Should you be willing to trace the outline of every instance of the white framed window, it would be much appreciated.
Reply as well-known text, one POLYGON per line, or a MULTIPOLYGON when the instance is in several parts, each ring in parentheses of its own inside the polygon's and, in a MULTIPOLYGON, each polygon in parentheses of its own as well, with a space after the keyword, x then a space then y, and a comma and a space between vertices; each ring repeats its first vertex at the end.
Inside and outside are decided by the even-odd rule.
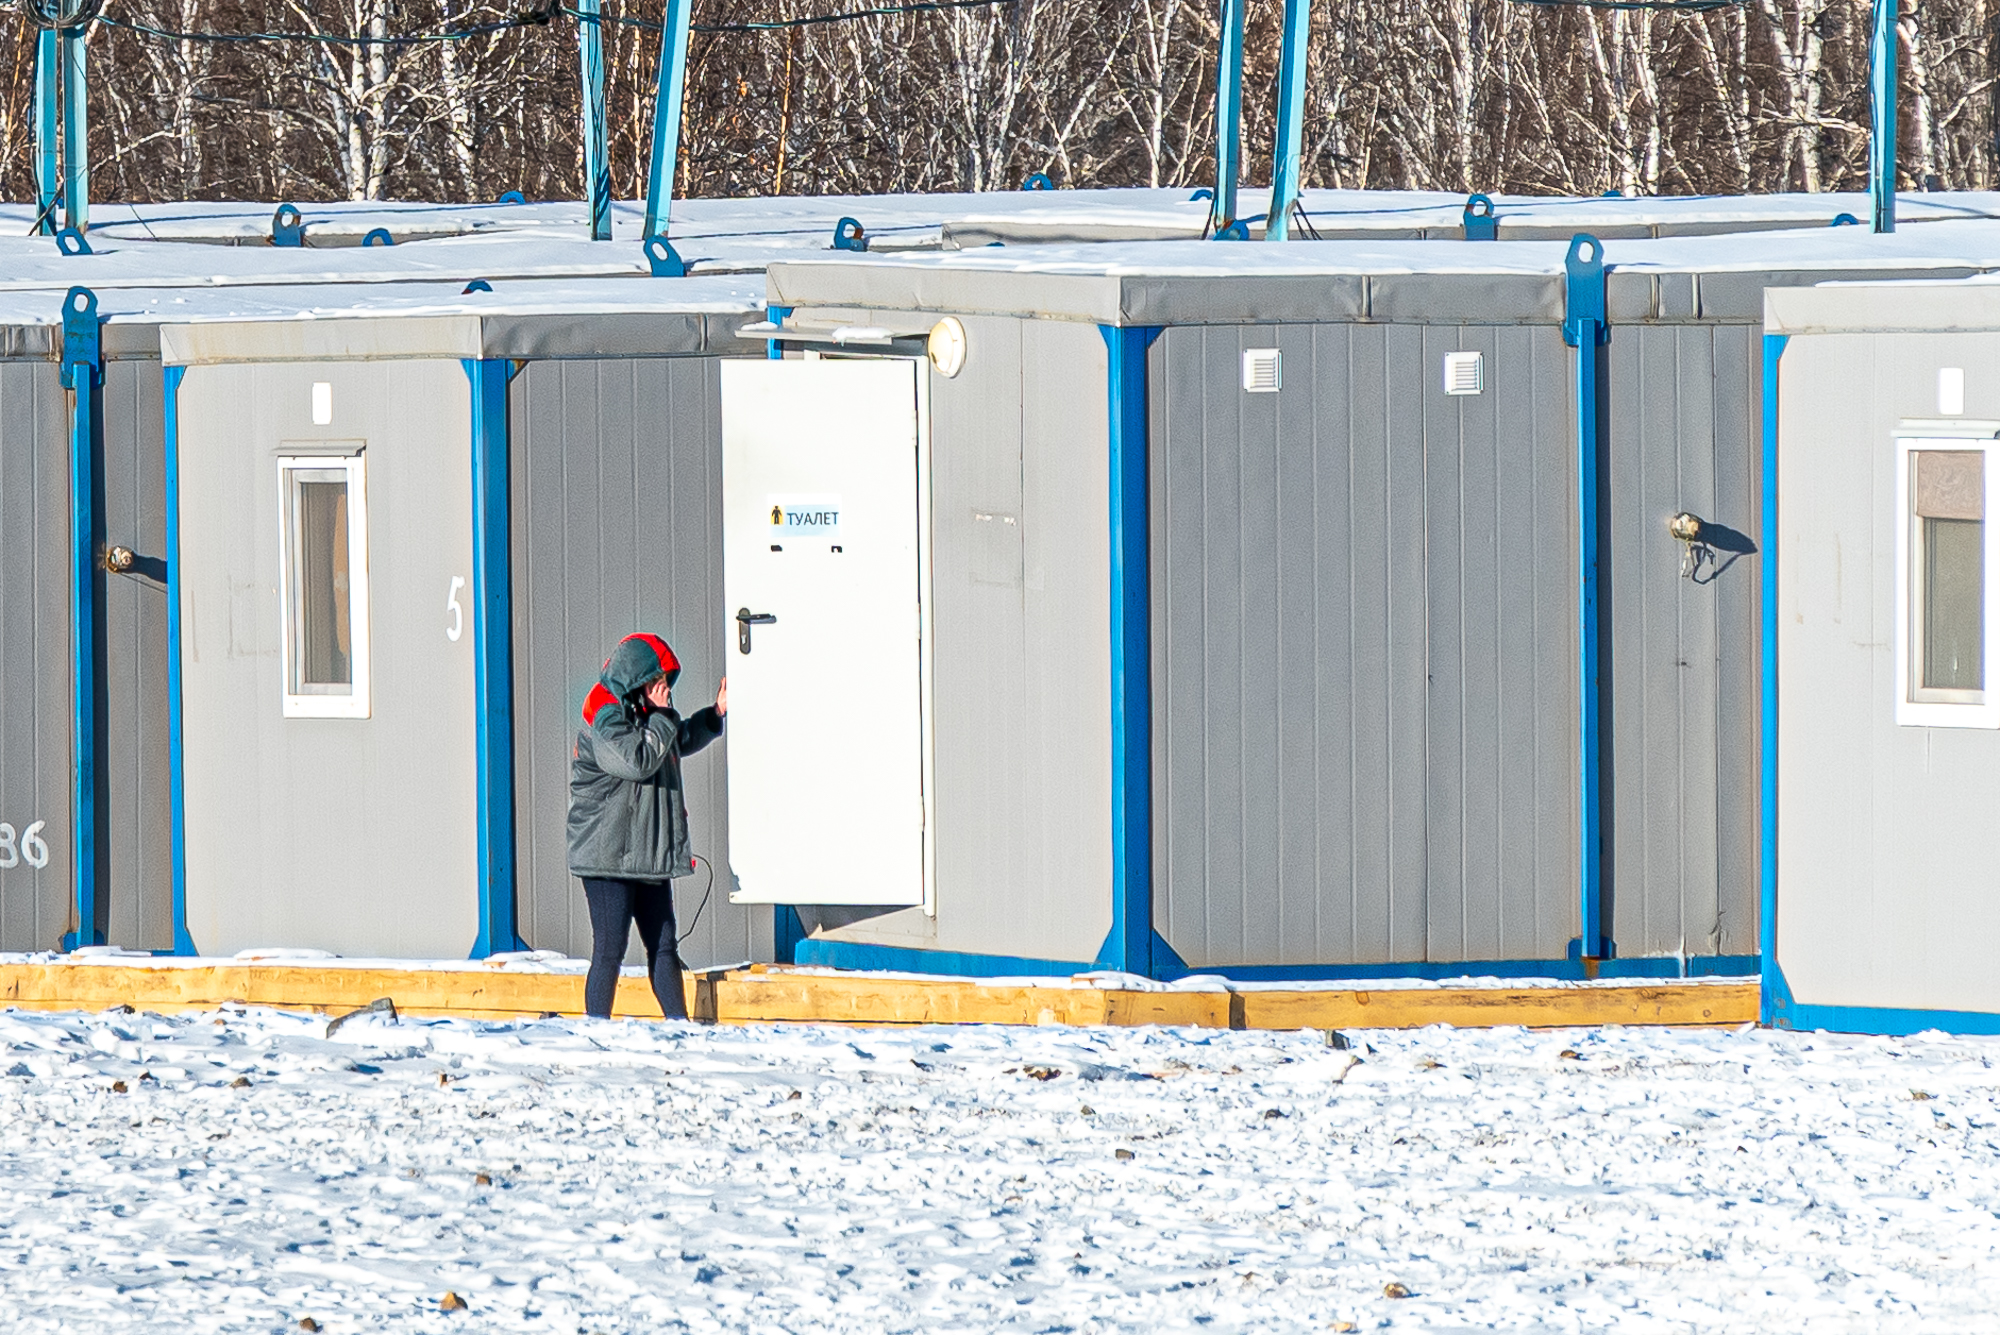
POLYGON ((2000 683, 1992 675, 2000 633, 2000 548, 1991 519, 2000 516, 2000 478, 1996 478, 1995 440, 1989 431, 1983 438, 1944 435, 1906 436, 1897 438, 1896 660, 1897 722, 1905 726, 2000 728, 2000 683))
POLYGON ((369 622, 365 458, 359 452, 346 456, 286 456, 278 458, 282 667, 285 717, 364 718, 369 717, 369 622))

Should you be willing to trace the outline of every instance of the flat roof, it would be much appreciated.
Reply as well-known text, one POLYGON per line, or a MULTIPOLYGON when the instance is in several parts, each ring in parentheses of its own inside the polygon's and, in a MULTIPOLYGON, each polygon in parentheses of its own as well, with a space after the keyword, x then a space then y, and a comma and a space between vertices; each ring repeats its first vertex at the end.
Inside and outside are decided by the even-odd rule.
MULTIPOLYGON (((1242 243, 1209 241, 1125 243, 1064 247, 1000 247, 961 252, 775 262, 767 272, 772 303, 807 311, 898 311, 1003 315, 1124 325, 1375 320, 1470 323, 1552 323, 1563 317, 1567 244, 1425 241, 1242 243)), ((1605 242, 1608 312, 1612 323, 1685 320, 1754 322, 1762 319, 1765 288, 1821 282, 1829 278, 1958 277, 2000 268, 2000 220, 1941 222, 1881 236, 1850 227, 1605 242)))

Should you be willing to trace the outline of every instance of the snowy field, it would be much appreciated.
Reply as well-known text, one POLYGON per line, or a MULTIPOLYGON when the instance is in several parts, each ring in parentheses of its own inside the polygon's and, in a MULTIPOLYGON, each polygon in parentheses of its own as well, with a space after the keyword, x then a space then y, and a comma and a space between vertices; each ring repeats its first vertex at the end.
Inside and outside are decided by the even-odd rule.
POLYGON ((208 1330, 441 1331, 1705 1331, 2000 1331, 2000 1042, 1651 1030, 1354 1032, 1346 1052, 1316 1034, 1030 1029, 701 1028, 628 1022, 479 1023, 355 1018, 328 1040, 325 1021, 258 1010, 178 1016, 0 1013, 0 1314, 6 1331, 208 1330))

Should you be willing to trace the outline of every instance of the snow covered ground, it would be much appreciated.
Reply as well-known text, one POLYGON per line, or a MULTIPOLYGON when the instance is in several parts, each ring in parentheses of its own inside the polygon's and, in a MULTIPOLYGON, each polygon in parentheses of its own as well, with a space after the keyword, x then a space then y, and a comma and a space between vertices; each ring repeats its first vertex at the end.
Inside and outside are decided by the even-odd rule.
POLYGON ((1971 1331, 2000 1329, 2000 1041, 1642 1030, 1352 1032, 1353 1051, 1332 1050, 1321 1035, 1149 1030, 706 1028, 623 1022, 478 1023, 354 1018, 328 1040, 323 1019, 239 1010, 183 1016, 0 1013, 0 1324, 10 1331, 103 1330, 340 1331, 1324 1331, 1971 1331))

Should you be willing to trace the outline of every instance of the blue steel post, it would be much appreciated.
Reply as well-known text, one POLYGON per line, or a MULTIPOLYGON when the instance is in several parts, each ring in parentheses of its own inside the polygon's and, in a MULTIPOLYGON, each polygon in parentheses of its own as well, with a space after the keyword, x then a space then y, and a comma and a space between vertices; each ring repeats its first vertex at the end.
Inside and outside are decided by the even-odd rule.
POLYGON ((65 226, 84 233, 88 227, 88 205, 90 192, 86 68, 86 25, 61 29, 63 75, 62 79, 63 201, 65 226))
POLYGON ((186 956, 198 954, 187 927, 182 709, 181 624, 179 557, 178 393, 186 368, 177 365, 163 367, 163 454, 167 620, 167 694, 169 749, 169 828, 174 954, 186 956))
POLYGON ((37 40, 35 98, 36 165, 39 230, 43 235, 53 235, 61 224, 55 216, 55 202, 60 196, 59 110, 60 90, 59 38, 56 29, 41 29, 37 40))
POLYGON ((1759 868, 1760 897, 1759 934, 1762 1023, 1775 1024, 1779 1005, 1789 1003, 1789 989, 1784 985, 1777 958, 1778 873, 1778 647, 1778 453, 1780 361, 1789 338, 1785 335, 1766 334, 1763 338, 1763 419, 1760 534, 1757 541, 1761 564, 1761 642, 1759 868))
POLYGON ((610 190, 602 33, 599 0, 577 0, 582 86, 582 120, 585 188, 590 214, 592 240, 611 240, 610 190))
POLYGON ((656 88, 643 237, 666 236, 670 225, 672 188, 678 156, 684 98, 684 80, 692 0, 667 0, 656 88))
POLYGON ((1602 244, 1593 235, 1579 234, 1572 240, 1566 263, 1565 341, 1575 349, 1575 408, 1577 424, 1577 505, 1579 577, 1578 626, 1579 670, 1579 956, 1586 960, 1599 960, 1611 954, 1602 919, 1603 836, 1602 831, 1599 599, 1600 425, 1601 415, 1600 348, 1609 341, 1602 244))
POLYGON ((1285 0, 1280 70, 1278 115, 1272 175, 1272 194, 1265 232, 1266 241, 1286 241, 1289 236, 1289 220, 1300 189, 1303 120, 1310 14, 1309 0, 1285 0))
POLYGON ((1236 220, 1241 148, 1241 92, 1243 57, 1245 0, 1222 0, 1221 26, 1215 110, 1216 171, 1211 213, 1211 230, 1220 232, 1236 220))
POLYGON ((1097 962, 1104 968, 1149 975, 1153 972, 1150 693, 1150 638, 1147 350, 1160 333, 1159 328, 1099 326, 1106 344, 1109 445, 1111 632, 1112 929, 1097 962))
POLYGON ((97 926, 99 857, 96 802, 98 737, 96 647, 98 619, 97 592, 96 411, 101 369, 97 297, 87 289, 73 286, 64 298, 61 384, 72 392, 69 489, 71 550, 70 642, 72 669, 72 820, 74 906, 78 929, 67 939, 70 947, 103 943, 97 926))
POLYGON ((508 390, 513 364, 506 359, 466 360, 463 364, 472 386, 471 452, 473 495, 472 631, 475 666, 479 932, 471 953, 474 958, 525 948, 518 937, 516 916, 514 755, 511 591, 508 390))
POLYGON ((1897 129, 1896 106, 1898 56, 1896 22, 1899 0, 1873 0, 1873 19, 1870 52, 1871 129, 1870 150, 1870 183, 1874 232, 1883 233, 1895 231, 1896 141, 1897 129))

